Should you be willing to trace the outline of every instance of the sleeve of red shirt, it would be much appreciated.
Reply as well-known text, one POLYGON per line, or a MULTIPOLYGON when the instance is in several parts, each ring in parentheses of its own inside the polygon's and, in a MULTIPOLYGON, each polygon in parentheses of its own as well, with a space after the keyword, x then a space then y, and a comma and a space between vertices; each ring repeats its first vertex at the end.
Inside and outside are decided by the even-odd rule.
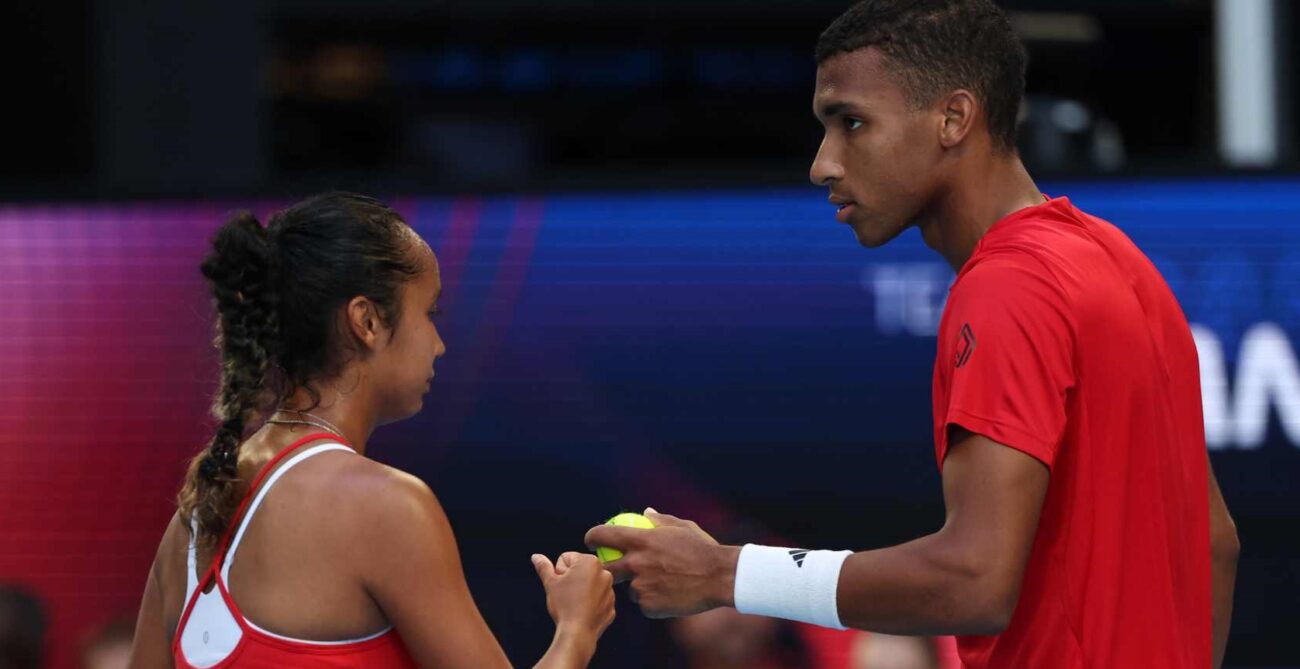
POLYGON ((955 356, 942 364, 953 365, 943 431, 942 456, 946 456, 948 426, 955 424, 999 443, 1026 453, 1052 468, 1065 427, 1067 393, 1075 382, 1073 321, 1062 290, 1045 268, 1029 255, 1004 253, 984 259, 965 273, 953 288, 940 336, 955 344, 955 356))

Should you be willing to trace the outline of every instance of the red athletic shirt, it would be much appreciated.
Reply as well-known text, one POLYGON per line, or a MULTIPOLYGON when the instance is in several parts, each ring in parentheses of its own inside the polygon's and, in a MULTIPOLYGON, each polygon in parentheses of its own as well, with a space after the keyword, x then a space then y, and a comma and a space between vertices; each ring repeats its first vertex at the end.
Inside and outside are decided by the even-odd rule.
POLYGON ((1077 210, 1066 198, 1057 198, 1000 219, 980 241, 951 288, 940 327, 933 390, 937 459, 943 468, 949 425, 958 425, 1040 460, 1050 469, 1050 482, 1015 614, 1001 635, 958 638, 961 659, 970 669, 1163 669, 1204 669, 1211 664, 1212 620, 1207 467, 1197 356, 1187 321, 1169 288, 1149 260, 1115 226, 1077 210))

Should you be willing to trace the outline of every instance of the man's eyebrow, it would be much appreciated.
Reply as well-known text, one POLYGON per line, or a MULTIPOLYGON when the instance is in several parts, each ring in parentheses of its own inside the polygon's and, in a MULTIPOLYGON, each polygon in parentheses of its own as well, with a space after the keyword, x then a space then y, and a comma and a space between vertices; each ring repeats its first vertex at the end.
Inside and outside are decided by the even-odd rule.
POLYGON ((856 107, 851 103, 843 101, 831 101, 820 106, 819 111, 819 115, 823 118, 828 118, 840 115, 846 113, 856 111, 856 107))

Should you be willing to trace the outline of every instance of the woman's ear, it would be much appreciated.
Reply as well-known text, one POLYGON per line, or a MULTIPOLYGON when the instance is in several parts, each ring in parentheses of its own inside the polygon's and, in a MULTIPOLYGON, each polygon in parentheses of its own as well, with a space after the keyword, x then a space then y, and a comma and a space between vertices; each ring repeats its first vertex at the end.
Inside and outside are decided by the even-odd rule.
POLYGON ((347 304, 344 311, 345 325, 362 350, 371 351, 376 348, 387 328, 380 317, 376 305, 370 300, 362 295, 351 299, 347 304))

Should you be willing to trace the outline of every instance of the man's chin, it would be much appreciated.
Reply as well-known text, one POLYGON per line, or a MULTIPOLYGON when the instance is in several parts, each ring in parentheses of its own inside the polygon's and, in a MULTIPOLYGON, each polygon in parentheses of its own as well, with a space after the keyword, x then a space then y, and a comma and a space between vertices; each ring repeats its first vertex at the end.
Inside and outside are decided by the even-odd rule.
POLYGON ((877 226, 872 226, 865 223, 853 222, 851 226, 861 246, 874 249, 883 246, 896 237, 902 231, 892 231, 888 229, 877 226))

